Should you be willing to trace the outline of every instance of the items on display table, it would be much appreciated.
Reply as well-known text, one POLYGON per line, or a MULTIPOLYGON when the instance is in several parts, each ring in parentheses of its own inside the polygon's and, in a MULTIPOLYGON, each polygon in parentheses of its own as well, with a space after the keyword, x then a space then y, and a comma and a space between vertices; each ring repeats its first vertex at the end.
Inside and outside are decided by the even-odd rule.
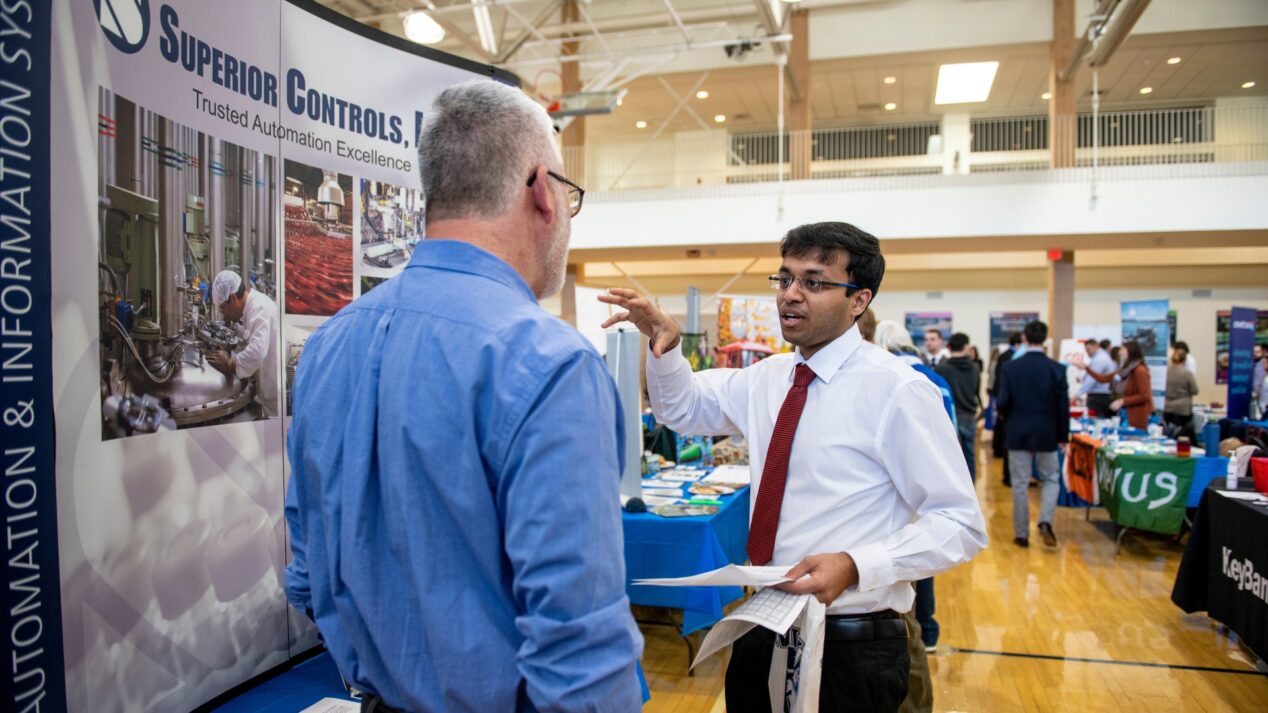
POLYGON ((1203 488, 1227 469, 1227 458, 1208 457, 1202 448, 1132 429, 1118 429, 1109 421, 1080 421, 1070 443, 1065 475, 1071 492, 1092 504, 1104 505, 1115 525, 1122 528, 1119 538, 1128 528, 1173 535, 1179 533, 1185 520, 1186 508, 1196 507, 1203 488), (1188 455, 1176 454, 1188 447, 1188 455))
MULTIPOLYGON (((627 580, 681 577, 745 562, 750 497, 747 465, 707 469, 680 465, 657 472, 643 480, 643 498, 652 511, 644 513, 622 513, 627 580)), ((681 624, 674 623, 684 636, 719 621, 727 604, 740 598, 743 593, 740 587, 700 587, 668 588, 626 584, 631 604, 682 610, 681 624)))
MULTIPOLYGON (((1210 617, 1226 625, 1261 659, 1268 659, 1268 496, 1248 489, 1249 483, 1243 478, 1236 490, 1226 490, 1221 482, 1210 485, 1200 501, 1192 533, 1186 545, 1171 598, 1175 604, 1188 613, 1206 611, 1210 617)), ((1268 490, 1268 472, 1261 478, 1262 490, 1268 490)))

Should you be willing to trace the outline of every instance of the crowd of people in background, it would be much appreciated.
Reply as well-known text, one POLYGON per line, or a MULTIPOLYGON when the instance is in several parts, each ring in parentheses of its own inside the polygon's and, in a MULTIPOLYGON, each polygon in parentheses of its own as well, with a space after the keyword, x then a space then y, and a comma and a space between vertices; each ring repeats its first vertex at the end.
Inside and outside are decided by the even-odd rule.
MULTIPOLYGON (((1064 364, 1047 356, 1048 327, 1035 320, 990 353, 990 365, 984 365, 966 333, 946 335, 936 327, 924 330, 920 350, 905 327, 894 321, 877 322, 870 311, 859 321, 864 338, 900 357, 936 385, 943 396, 944 407, 955 428, 969 472, 976 481, 976 450, 978 427, 982 422, 991 432, 992 455, 1003 462, 1003 483, 1014 490, 1015 544, 1029 547, 1028 489, 1037 481, 1042 493, 1037 529, 1045 545, 1057 546, 1052 520, 1059 489, 1058 449, 1069 440, 1069 409, 1082 398, 1086 413, 1092 418, 1119 419, 1122 426, 1146 430, 1155 412, 1151 375, 1141 345, 1132 339, 1117 345, 1108 340, 1085 340, 1086 361, 1077 365, 1084 374, 1072 401, 1064 364)), ((1186 342, 1176 341, 1168 361, 1165 403, 1160 419, 1168 436, 1194 439, 1193 402, 1199 392, 1195 362, 1186 342)), ((927 647, 936 646, 938 626, 933 617, 933 589, 931 581, 919 583, 917 610, 927 647)), ((1260 413, 1268 412, 1268 352, 1256 345, 1253 390, 1260 413)))

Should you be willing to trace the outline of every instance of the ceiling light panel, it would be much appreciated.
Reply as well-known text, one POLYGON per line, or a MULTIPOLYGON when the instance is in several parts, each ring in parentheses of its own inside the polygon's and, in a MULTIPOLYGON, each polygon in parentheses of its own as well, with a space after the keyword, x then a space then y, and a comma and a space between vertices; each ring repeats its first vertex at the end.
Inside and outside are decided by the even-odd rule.
POLYGON ((985 102, 988 99, 999 65, 998 61, 940 65, 935 100, 937 105, 985 102))

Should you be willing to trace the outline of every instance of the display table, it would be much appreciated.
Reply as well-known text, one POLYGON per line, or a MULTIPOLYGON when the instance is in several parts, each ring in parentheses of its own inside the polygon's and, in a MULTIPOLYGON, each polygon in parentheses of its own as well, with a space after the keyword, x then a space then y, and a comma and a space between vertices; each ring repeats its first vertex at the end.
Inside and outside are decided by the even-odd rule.
POLYGON ((1268 659, 1268 505, 1231 498, 1212 484, 1201 499, 1191 536, 1185 549, 1171 597, 1174 603, 1187 613, 1206 611, 1210 617, 1228 626, 1260 659, 1268 659))
POLYGON ((627 593, 632 604, 682 610, 681 632, 684 636, 719 621, 723 616, 723 606, 743 596, 742 588, 735 587, 659 587, 628 584, 634 579, 679 577, 706 572, 730 564, 743 564, 746 560, 750 489, 746 486, 732 495, 720 497, 723 503, 713 516, 665 518, 651 513, 623 513, 624 547, 627 573, 627 593))
POLYGON ((1097 481, 1099 501, 1105 507, 1114 523, 1125 530, 1134 529, 1172 535, 1179 533, 1185 517, 1185 506, 1193 481, 1198 459, 1159 455, 1139 455, 1119 454, 1105 447, 1097 450, 1097 481))

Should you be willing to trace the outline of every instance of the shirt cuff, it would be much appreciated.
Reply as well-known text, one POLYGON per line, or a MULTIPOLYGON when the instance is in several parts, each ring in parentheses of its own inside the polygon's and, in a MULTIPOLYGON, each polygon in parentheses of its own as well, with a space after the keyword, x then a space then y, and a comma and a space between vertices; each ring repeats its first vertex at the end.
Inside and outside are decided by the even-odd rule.
POLYGON ((893 561, 883 543, 873 543, 847 551, 855 563, 858 574, 858 583, 854 589, 858 591, 868 591, 892 585, 896 580, 895 571, 893 561))
POLYGON ((681 342, 673 348, 667 351, 660 357, 656 357, 651 349, 650 343, 647 351, 647 371, 658 376, 670 373, 673 371, 678 359, 685 359, 682 353, 682 345, 681 342))

